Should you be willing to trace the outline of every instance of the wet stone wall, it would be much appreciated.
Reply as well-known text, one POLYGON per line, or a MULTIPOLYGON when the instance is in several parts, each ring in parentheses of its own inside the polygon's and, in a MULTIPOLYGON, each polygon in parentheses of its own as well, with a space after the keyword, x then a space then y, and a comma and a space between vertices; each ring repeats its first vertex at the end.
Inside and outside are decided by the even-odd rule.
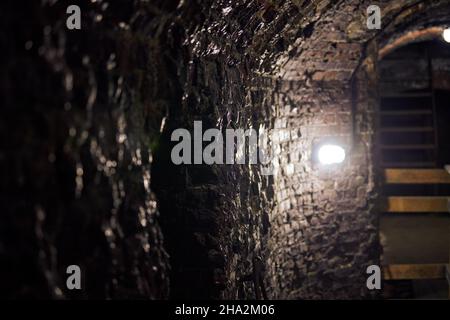
MULTIPOLYGON (((365 267, 379 262, 377 211, 377 176, 373 147, 375 143, 376 73, 376 31, 367 30, 365 13, 368 4, 379 4, 388 20, 409 7, 395 25, 396 30, 408 29, 425 6, 410 7, 412 1, 319 0, 315 1, 210 0, 184 1, 78 1, 82 14, 82 30, 70 31, 65 27, 67 1, 2 1, 0 39, 2 51, 0 82, 0 209, 0 294, 12 298, 176 298, 251 299, 268 297, 282 299, 365 298, 375 296, 365 288, 365 267), (277 174, 264 176, 259 165, 174 165, 170 159, 172 131, 181 127, 193 131, 193 121, 202 121, 203 128, 232 129, 269 128, 284 131, 276 147, 277 174), (347 147, 348 157, 342 167, 320 171, 311 159, 314 143, 329 138, 337 139, 347 147), (65 290, 66 266, 77 263, 83 269, 83 290, 77 292, 65 290)), ((449 1, 435 1, 433 6, 445 6, 449 1)))
POLYGON ((164 90, 160 88, 156 97, 156 88, 167 76, 159 52, 153 49, 159 41, 153 29, 159 25, 149 9, 134 1, 77 1, 82 10, 82 30, 69 31, 66 27, 66 8, 70 3, 66 1, 6 1, 1 4, 1 24, 0 39, 2 51, 0 85, 1 180, 0 190, 0 295, 10 298, 166 298, 168 294, 168 257, 163 247, 163 237, 157 222, 158 214, 156 199, 150 187, 153 150, 158 138, 160 123, 167 107, 156 99, 164 97, 164 90), (66 267, 73 264, 80 265, 83 276, 82 290, 69 291, 66 287, 66 267))

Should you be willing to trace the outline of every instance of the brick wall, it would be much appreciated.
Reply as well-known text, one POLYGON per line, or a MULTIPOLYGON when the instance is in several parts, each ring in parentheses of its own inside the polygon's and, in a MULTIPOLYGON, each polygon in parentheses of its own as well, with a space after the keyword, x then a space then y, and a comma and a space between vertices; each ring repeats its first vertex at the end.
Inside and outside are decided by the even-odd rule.
POLYGON ((35 295, 64 296, 54 292, 64 286, 64 265, 70 262, 87 266, 88 287, 83 297, 167 297, 170 278, 170 296, 190 298, 255 298, 252 269, 261 269, 269 298, 364 298, 374 295, 365 288, 365 268, 378 262, 379 254, 376 205, 378 178, 374 151, 377 65, 377 50, 413 27, 442 23, 448 15, 448 0, 417 4, 413 1, 320 0, 316 1, 169 1, 165 0, 104 7, 102 1, 81 3, 87 25, 82 32, 69 33, 63 26, 64 5, 29 4, 27 19, 34 23, 22 26, 19 13, 1 21, 17 28, 16 39, 2 32, 2 47, 8 47, 6 62, 20 58, 21 64, 7 65, 1 83, 3 105, 1 121, 2 136, 13 135, 9 152, 2 151, 2 202, 6 214, 2 215, 0 246, 1 261, 29 261, 27 268, 0 273, 9 280, 12 296, 35 295), (280 170, 273 176, 262 175, 259 165, 175 166, 170 162, 170 132, 182 127, 192 130, 194 120, 203 120, 203 128, 277 128, 289 133, 280 145, 277 157, 280 170), (339 168, 320 169, 310 160, 314 142, 330 138, 338 139, 346 146, 348 158, 339 168), (381 5, 386 24, 381 32, 366 30, 365 10, 369 4, 381 5), (11 89, 25 73, 27 77, 15 91, 11 89), (32 51, 24 50, 26 42, 33 40, 32 51), (21 279, 21 271, 33 274, 31 278, 21 279), (85 242, 77 241, 83 233, 85 242))

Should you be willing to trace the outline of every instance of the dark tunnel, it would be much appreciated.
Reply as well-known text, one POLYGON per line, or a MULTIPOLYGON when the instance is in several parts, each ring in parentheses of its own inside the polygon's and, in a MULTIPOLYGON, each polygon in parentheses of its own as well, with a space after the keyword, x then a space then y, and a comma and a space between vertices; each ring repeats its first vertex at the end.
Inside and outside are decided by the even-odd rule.
POLYGON ((449 204, 450 194, 450 0, 417 1, 314 0, 192 0, 68 1, 64 0, 4 1, 0 5, 0 143, 0 299, 117 299, 198 300, 447 299, 450 244, 449 204), (369 266, 380 266, 383 287, 372 290, 367 282, 369 266), (81 290, 71 290, 68 285, 68 267, 76 265, 81 273, 81 290), (369 27, 368 6, 381 7, 382 27, 369 27), (70 29, 68 6, 75 4, 80 8, 81 26, 70 29), (268 162, 261 164, 263 155, 261 143, 267 137, 268 162))

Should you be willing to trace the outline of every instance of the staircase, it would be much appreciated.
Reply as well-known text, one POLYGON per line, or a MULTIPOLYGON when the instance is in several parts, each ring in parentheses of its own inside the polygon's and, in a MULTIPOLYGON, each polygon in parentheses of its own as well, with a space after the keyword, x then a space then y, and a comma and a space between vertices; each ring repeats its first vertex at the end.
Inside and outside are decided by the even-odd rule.
POLYGON ((434 105, 434 96, 432 91, 423 91, 421 92, 415 92, 386 95, 382 97, 380 105, 380 139, 381 143, 380 150, 383 168, 428 168, 437 167, 438 149, 438 140, 436 115, 434 105))
MULTIPOLYGON (((389 214, 404 213, 437 213, 448 214, 450 209, 450 194, 448 197, 438 196, 388 196, 385 198, 383 211, 389 214)), ((443 184, 450 185, 450 173, 443 169, 396 169, 390 168, 384 170, 384 180, 386 185, 438 185, 443 184)), ((449 275, 449 264, 439 263, 432 264, 416 264, 384 265, 384 280, 412 280, 435 279, 447 279, 450 286, 449 275)), ((450 288, 449 290, 449 299, 450 297, 450 288)))
MULTIPOLYGON (((438 169, 439 164, 438 157, 438 139, 436 114, 433 91, 427 91, 391 94, 382 97, 380 105, 380 152, 384 174, 384 212, 389 215, 400 214, 448 214, 449 208, 450 193, 446 196, 439 196, 437 191, 433 192, 440 185, 450 185, 450 175, 445 169, 438 169), (417 191, 409 192, 415 195, 404 195, 400 196, 396 194, 400 186, 412 186, 416 187, 431 186, 431 195, 416 196, 417 191)), ((393 264, 384 266, 384 280, 405 280, 446 279, 448 264, 441 263, 425 264, 393 264)))

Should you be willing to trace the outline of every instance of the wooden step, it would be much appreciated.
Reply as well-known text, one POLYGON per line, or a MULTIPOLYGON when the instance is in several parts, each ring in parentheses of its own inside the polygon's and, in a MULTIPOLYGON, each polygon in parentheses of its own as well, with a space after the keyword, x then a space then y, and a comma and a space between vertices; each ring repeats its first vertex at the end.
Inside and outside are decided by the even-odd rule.
POLYGON ((431 127, 385 127, 380 129, 381 132, 385 133, 389 132, 390 133, 409 133, 428 132, 433 132, 435 128, 431 127))
POLYGON ((450 184, 450 174, 446 170, 442 169, 397 169, 389 168, 384 170, 385 183, 390 184, 450 184))
POLYGON ((419 97, 432 97, 432 93, 430 92, 413 92, 409 93, 395 93, 383 94, 382 93, 381 98, 400 98, 419 97))
POLYGON ((386 111, 382 111, 379 113, 383 116, 411 116, 426 115, 430 115, 432 114, 432 110, 426 109, 419 109, 415 110, 406 110, 386 111))
POLYGON ((397 264, 395 265, 388 265, 383 267, 383 276, 385 280, 408 280, 431 279, 446 279, 446 264, 397 264))
POLYGON ((387 150, 417 150, 434 149, 435 147, 435 145, 431 144, 403 144, 401 145, 382 145, 381 148, 387 150))
POLYGON ((434 167, 436 163, 434 162, 429 161, 427 162, 382 162, 382 166, 385 168, 418 168, 423 167, 427 168, 430 167, 434 167))
POLYGON ((385 206, 383 211, 391 213, 441 213, 449 211, 449 203, 450 197, 442 197, 420 196, 391 196, 386 198, 385 199, 385 206))

